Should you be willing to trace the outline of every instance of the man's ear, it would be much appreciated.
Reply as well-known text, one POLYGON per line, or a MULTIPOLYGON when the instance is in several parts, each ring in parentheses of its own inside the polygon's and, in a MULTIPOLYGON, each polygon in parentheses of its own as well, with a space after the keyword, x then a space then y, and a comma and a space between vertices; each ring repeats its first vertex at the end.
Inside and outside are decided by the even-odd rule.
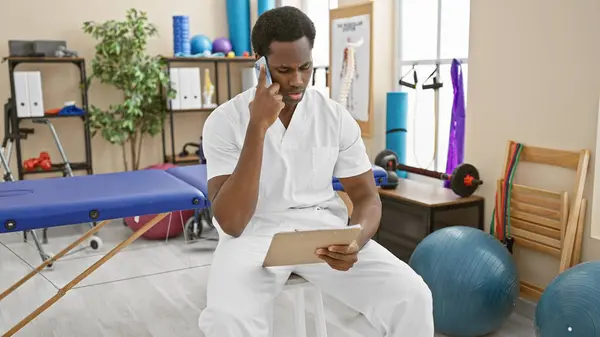
POLYGON ((255 54, 255 60, 261 59, 260 58, 261 56, 257 54, 255 54))

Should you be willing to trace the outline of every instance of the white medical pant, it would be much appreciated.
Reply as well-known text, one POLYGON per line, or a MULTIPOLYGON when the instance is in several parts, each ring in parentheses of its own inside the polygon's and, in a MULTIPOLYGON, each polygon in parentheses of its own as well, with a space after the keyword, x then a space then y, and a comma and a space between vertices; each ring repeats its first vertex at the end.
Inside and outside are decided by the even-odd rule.
POLYGON ((199 319, 199 326, 207 337, 269 337, 275 298, 280 294, 291 272, 303 277, 320 289, 323 293, 332 297, 363 314, 382 337, 434 337, 432 294, 424 281, 405 263, 374 241, 368 242, 359 253, 357 263, 348 271, 336 271, 325 263, 286 267, 263 268, 262 264, 272 237, 251 229, 238 238, 229 238, 220 242, 212 262, 207 290, 207 306, 202 312, 199 319))

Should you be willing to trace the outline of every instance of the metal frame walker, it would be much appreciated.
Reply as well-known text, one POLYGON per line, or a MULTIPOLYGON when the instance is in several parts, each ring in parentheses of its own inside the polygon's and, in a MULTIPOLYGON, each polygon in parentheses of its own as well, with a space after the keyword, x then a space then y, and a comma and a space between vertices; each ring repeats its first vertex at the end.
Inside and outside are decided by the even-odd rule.
MULTIPOLYGON (((5 135, 0 150, 0 165, 4 172, 3 179, 7 182, 16 181, 10 167, 10 161, 12 154, 13 146, 16 136, 26 140, 28 134, 33 134, 34 129, 19 129, 17 133, 10 133, 5 135)), ((34 123, 47 125, 51 132, 53 138, 62 158, 64 164, 63 177, 74 177, 72 168, 60 141, 57 133, 52 123, 46 118, 37 118, 32 120, 34 123)), ((27 230, 23 232, 24 238, 24 242, 27 242, 27 234, 30 233, 35 245, 43 262, 51 258, 53 256, 44 250, 42 243, 46 244, 48 242, 47 233, 47 227, 43 231, 43 241, 40 240, 35 230, 27 230)), ((94 235, 89 239, 88 246, 94 250, 99 250, 103 243, 100 237, 94 235)), ((73 251, 69 255, 88 248, 89 247, 83 247, 73 251)), ((93 223, 87 223, 92 228, 97 224, 93 223)), ((52 264, 47 266, 51 268, 52 264)))

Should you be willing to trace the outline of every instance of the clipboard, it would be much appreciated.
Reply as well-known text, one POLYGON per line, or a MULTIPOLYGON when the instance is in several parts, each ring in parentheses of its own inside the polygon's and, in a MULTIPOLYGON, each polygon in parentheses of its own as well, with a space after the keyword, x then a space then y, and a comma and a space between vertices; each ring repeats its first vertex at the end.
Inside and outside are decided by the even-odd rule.
POLYGON ((360 225, 355 225, 344 228, 335 229, 312 230, 276 233, 273 237, 268 251, 263 262, 263 267, 268 267, 298 265, 320 263, 326 263, 316 255, 316 250, 320 248, 326 248, 333 245, 348 245, 358 238, 361 231, 360 225))

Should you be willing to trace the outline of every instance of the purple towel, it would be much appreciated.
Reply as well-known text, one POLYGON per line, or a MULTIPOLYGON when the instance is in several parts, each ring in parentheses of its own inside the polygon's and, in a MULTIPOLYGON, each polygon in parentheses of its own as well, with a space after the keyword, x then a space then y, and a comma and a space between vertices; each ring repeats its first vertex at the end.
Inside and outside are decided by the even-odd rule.
MULTIPOLYGON (((463 162, 464 158, 465 119, 465 110, 464 91, 462 67, 460 61, 454 59, 451 68, 451 75, 454 92, 454 97, 452 109, 452 114, 450 126, 448 154, 446 168, 446 173, 451 174, 455 168, 463 162)), ((450 187, 450 181, 444 181, 444 187, 450 187)))

